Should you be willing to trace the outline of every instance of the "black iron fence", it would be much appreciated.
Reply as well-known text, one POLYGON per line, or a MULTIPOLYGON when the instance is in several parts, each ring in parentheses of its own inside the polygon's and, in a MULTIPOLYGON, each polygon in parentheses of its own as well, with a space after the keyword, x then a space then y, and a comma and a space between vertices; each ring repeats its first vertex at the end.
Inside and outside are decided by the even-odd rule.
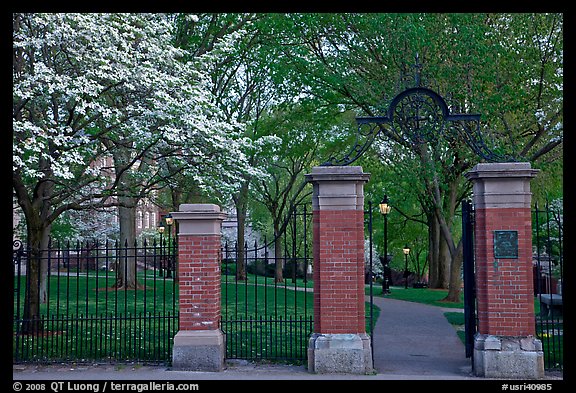
POLYGON ((20 241, 14 241, 13 254, 14 297, 13 330, 13 362, 48 361, 134 361, 146 363, 171 363, 172 340, 178 328, 178 299, 175 269, 175 255, 176 248, 174 239, 165 238, 160 241, 136 243, 132 245, 106 242, 102 244, 97 242, 52 243, 36 257, 32 256, 30 249, 20 241))
MULTIPOLYGON (((364 210, 364 218, 365 230, 367 237, 367 243, 368 251, 367 256, 365 253, 365 267, 367 280, 369 287, 368 293, 369 301, 366 313, 366 320, 367 330, 371 340, 371 350, 372 362, 374 362, 374 351, 375 351, 373 334, 374 326, 376 321, 374 304, 373 300, 374 292, 374 282, 377 275, 375 272, 374 257, 373 253, 374 247, 373 231, 374 227, 374 210, 378 205, 368 201, 366 210, 364 210)), ((386 269, 391 270, 388 268, 383 266, 382 273, 382 291, 389 290, 389 273, 386 269)), ((381 259, 381 265, 383 259, 381 259)))
POLYGON ((465 346, 465 353, 467 358, 473 358, 474 348, 474 337, 477 331, 476 294, 474 257, 474 227, 475 221, 473 205, 471 201, 462 200, 462 232, 463 254, 463 282, 464 286, 463 291, 464 304, 465 346))
POLYGON ((564 336, 563 309, 563 293, 562 288, 564 284, 563 267, 563 213, 561 203, 550 204, 546 203, 545 209, 540 209, 537 204, 533 212, 533 270, 537 336, 542 341, 544 356, 545 368, 550 370, 555 369, 563 369, 564 349, 563 340, 564 336))
POLYGON ((257 241, 250 245, 245 243, 243 248, 235 244, 222 246, 222 309, 221 328, 226 336, 226 355, 228 359, 266 360, 299 363, 306 362, 308 341, 313 330, 313 297, 310 270, 312 259, 312 250, 309 246, 309 228, 311 224, 311 214, 304 205, 294 210, 284 234, 267 243, 266 237, 260 245, 257 241))

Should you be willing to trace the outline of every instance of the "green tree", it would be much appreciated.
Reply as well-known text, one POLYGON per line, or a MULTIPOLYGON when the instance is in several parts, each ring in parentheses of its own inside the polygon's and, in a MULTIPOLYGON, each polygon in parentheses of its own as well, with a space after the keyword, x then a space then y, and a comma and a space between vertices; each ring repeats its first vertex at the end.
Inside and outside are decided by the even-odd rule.
POLYGON ((286 233, 287 227, 296 205, 301 204, 311 194, 304 176, 321 157, 322 153, 325 129, 330 128, 329 122, 338 122, 338 115, 333 113, 329 116, 318 109, 314 100, 304 101, 294 104, 286 103, 278 106, 261 121, 261 129, 276 135, 279 139, 279 143, 264 156, 266 171, 270 175, 253 184, 253 199, 265 207, 267 219, 263 218, 264 214, 258 214, 258 205, 252 205, 253 217, 257 227, 264 229, 269 223, 272 228, 271 237, 274 241, 274 254, 279 263, 276 263, 275 282, 283 282, 283 275, 284 259, 282 248, 282 236, 286 233))
MULTIPOLYGON (((236 137, 238 130, 228 122, 224 122, 205 84, 207 76, 196 64, 189 64, 179 61, 184 53, 172 45, 172 23, 164 14, 17 14, 13 16, 13 191, 26 220, 27 238, 31 252, 27 269, 31 284, 26 292, 23 333, 35 333, 42 328, 39 319, 39 305, 46 300, 47 263, 43 255, 47 247, 52 223, 65 211, 123 206, 129 208, 132 201, 124 204, 123 197, 137 198, 163 179, 156 161, 162 154, 177 153, 185 161, 186 157, 202 156, 207 147, 217 151, 237 168, 246 168, 241 146, 247 142, 236 137), (133 176, 140 176, 137 189, 124 181, 133 176), (147 165, 145 180, 137 169, 147 165), (106 160, 117 154, 113 167, 106 160)), ((126 274, 122 286, 129 287, 133 283, 126 274)), ((192 171, 198 168, 182 166, 192 171)))
MULTIPOLYGON (((482 114, 480 131, 489 148, 498 153, 506 153, 531 162, 536 167, 546 157, 559 157, 562 149, 562 14, 464 14, 303 14, 275 15, 269 38, 282 46, 284 55, 278 57, 278 62, 294 71, 290 75, 305 84, 311 94, 323 100, 326 105, 341 105, 361 116, 377 116, 385 110, 394 96, 410 85, 400 76, 415 75, 411 67, 417 53, 423 65, 421 82, 446 98, 452 111, 482 114)), ((382 140, 375 144, 377 155, 385 166, 401 168, 402 177, 411 179, 409 191, 420 190, 420 204, 427 217, 430 242, 430 268, 433 287, 449 287, 448 300, 458 299, 460 284, 461 248, 454 224, 460 201, 471 189, 462 175, 481 159, 470 151, 464 142, 462 130, 450 129, 454 134, 416 144, 411 143, 409 131, 395 127, 381 127, 380 133, 382 140), (395 150, 394 160, 387 160, 395 150)))
MULTIPOLYGON (((254 168, 258 166, 260 152, 268 147, 269 141, 259 134, 259 118, 276 93, 271 88, 266 64, 270 60, 264 58, 261 52, 257 25, 262 16, 248 13, 202 13, 197 15, 179 14, 176 19, 178 33, 176 42, 179 46, 188 50, 191 56, 190 61, 196 58, 207 58, 206 70, 210 75, 210 89, 228 120, 232 122, 238 122, 244 126, 244 137, 255 142, 254 148, 246 151, 247 159, 254 168)), ((236 275, 238 280, 246 280, 246 275, 244 257, 245 229, 248 212, 248 200, 250 184, 254 175, 261 177, 262 173, 252 173, 244 172, 236 182, 225 192, 213 188, 210 192, 211 196, 218 195, 221 203, 228 204, 228 198, 232 198, 237 218, 237 241, 238 253, 236 275)), ((177 199, 182 196, 181 189, 186 188, 190 189, 195 183, 183 177, 178 187, 172 187, 173 203, 174 207, 183 202, 177 199)))
MULTIPOLYGON (((253 141, 253 148, 246 153, 252 166, 259 169, 259 173, 245 173, 231 193, 237 219, 237 279, 242 280, 246 279, 244 257, 245 236, 244 232, 250 210, 259 208, 249 200, 255 198, 262 202, 272 216, 273 237, 279 239, 286 229, 286 216, 306 185, 302 175, 309 167, 309 163, 316 158, 315 153, 322 139, 317 126, 332 116, 320 109, 323 103, 314 103, 310 95, 305 92, 301 82, 290 77, 291 69, 283 66, 276 61, 279 56, 283 56, 282 44, 268 39, 268 35, 275 22, 272 15, 264 14, 217 14, 179 15, 177 22, 180 31, 178 43, 196 56, 202 55, 208 50, 222 52, 220 56, 207 63, 207 69, 211 77, 211 90, 229 119, 245 125, 245 137, 253 141), (227 37, 233 37, 233 41, 227 42, 227 37)), ((282 281, 282 263, 276 273, 276 279, 282 281)), ((277 257, 281 257, 280 241, 275 245, 277 257)))

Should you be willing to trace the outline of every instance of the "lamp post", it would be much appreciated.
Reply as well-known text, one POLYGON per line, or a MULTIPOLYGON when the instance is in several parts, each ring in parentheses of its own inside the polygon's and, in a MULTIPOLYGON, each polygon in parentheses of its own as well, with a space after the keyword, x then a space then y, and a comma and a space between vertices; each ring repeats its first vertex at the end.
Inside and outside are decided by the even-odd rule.
POLYGON ((158 224, 157 229, 157 231, 160 235, 160 257, 158 271, 159 271, 159 275, 161 278, 163 274, 162 271, 162 262, 163 238, 163 234, 165 230, 165 226, 163 222, 162 221, 158 224))
POLYGON ((173 218, 170 213, 164 217, 165 219, 166 224, 168 227, 168 241, 167 262, 166 271, 167 269, 166 277, 171 279, 172 275, 172 260, 173 252, 171 252, 173 245, 172 247, 171 240, 171 235, 172 231, 171 229, 173 222, 173 218))
POLYGON ((384 218, 384 253, 383 276, 383 294, 390 293, 389 284, 389 280, 387 268, 388 268, 388 261, 387 238, 387 217, 391 210, 391 207, 388 202, 388 198, 385 193, 382 200, 379 205, 379 209, 384 218))
POLYGON ((408 254, 410 253, 410 249, 408 245, 405 245, 403 249, 403 252, 405 256, 405 268, 404 272, 405 282, 405 289, 409 288, 408 287, 408 254))

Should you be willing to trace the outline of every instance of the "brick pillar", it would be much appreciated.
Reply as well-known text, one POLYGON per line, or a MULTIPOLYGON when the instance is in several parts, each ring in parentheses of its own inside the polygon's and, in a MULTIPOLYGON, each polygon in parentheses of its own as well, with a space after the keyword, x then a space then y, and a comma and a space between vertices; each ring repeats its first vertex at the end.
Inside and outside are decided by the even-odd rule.
POLYGON ((530 181, 538 171, 531 168, 529 163, 479 163, 466 176, 473 184, 473 201, 475 208, 475 258, 478 331, 475 337, 473 363, 475 375, 496 378, 541 378, 544 374, 542 343, 535 336, 534 302, 532 256, 531 202, 530 181))
POLYGON ((311 174, 306 175, 308 181, 313 184, 313 224, 314 332, 310 338, 308 352, 308 367, 310 372, 321 373, 344 373, 365 374, 373 371, 370 336, 365 331, 364 255, 364 207, 363 184, 369 180, 369 174, 363 173, 360 166, 333 166, 331 167, 314 167, 311 174))
POLYGON ((179 211, 170 213, 178 223, 178 239, 179 317, 179 330, 174 338, 173 357, 173 369, 203 371, 220 371, 224 369, 225 346, 224 337, 219 325, 221 313, 221 274, 220 270, 221 258, 221 224, 225 216, 217 205, 209 204, 184 204, 179 206, 179 211))

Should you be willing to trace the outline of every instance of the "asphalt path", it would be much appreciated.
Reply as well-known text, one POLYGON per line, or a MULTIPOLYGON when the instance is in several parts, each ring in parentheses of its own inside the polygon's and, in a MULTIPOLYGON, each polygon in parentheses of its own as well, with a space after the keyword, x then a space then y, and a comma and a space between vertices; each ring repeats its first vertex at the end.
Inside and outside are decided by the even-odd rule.
MULTIPOLYGON (((391 376, 400 375, 406 377, 411 376, 415 378, 429 378, 458 379, 471 377, 472 365, 470 358, 466 358, 464 345, 458 336, 455 327, 450 324, 444 315, 446 309, 417 303, 379 297, 374 296, 374 303, 382 310, 374 328, 373 340, 374 352, 374 367, 378 374, 391 376)), ((455 309, 450 311, 458 312, 462 310, 455 309)))

